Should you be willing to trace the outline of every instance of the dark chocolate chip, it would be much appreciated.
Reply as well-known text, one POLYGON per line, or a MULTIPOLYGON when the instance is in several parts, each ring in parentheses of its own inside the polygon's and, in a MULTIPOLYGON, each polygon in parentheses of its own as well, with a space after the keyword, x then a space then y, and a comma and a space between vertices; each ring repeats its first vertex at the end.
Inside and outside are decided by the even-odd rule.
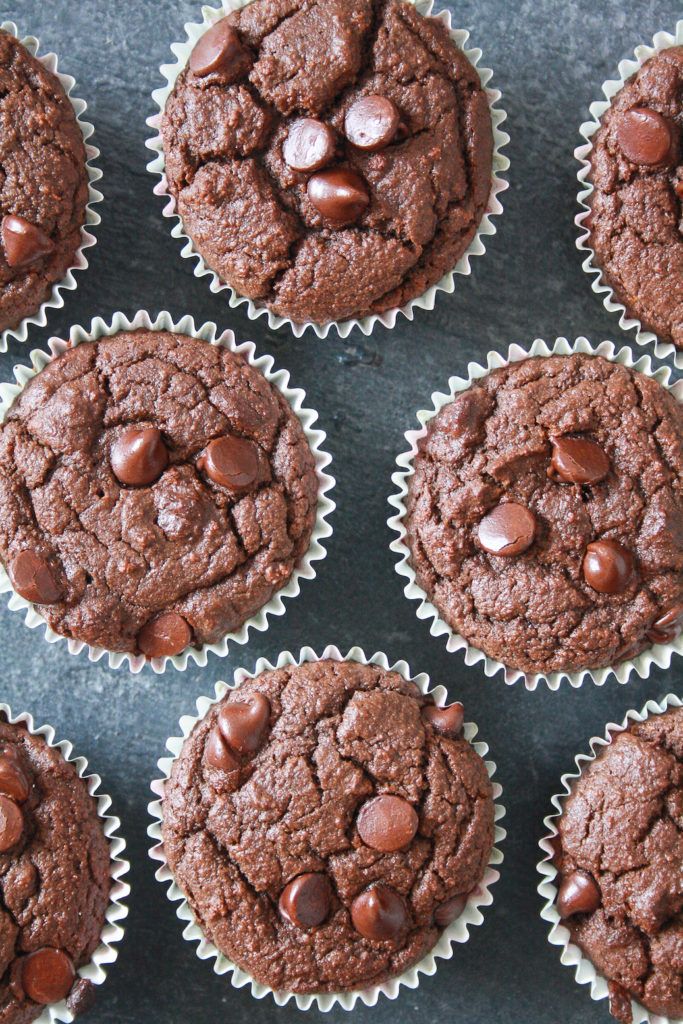
POLYGON ((356 100, 349 109, 345 117, 345 134, 349 141, 358 148, 367 151, 379 150, 389 145, 395 137, 400 123, 400 114, 398 108, 389 98, 379 95, 369 95, 356 100))
POLYGON ((192 634, 190 627, 184 618, 176 612, 163 612, 149 621, 143 626, 138 635, 138 645, 142 653, 149 658, 171 657, 180 653, 189 645, 192 634))
POLYGON ((231 749, 242 755, 252 754, 259 748, 270 719, 270 701, 262 694, 257 692, 249 695, 246 701, 238 701, 224 705, 219 713, 219 726, 224 739, 231 749))
POLYGON ((591 875, 581 870, 576 870, 565 876, 560 885, 557 900, 557 908, 560 915, 563 919, 581 913, 591 913, 600 907, 602 901, 600 889, 591 875))
POLYGON ((443 707, 438 707, 434 705, 427 705, 422 710, 422 719, 437 731, 452 738, 458 738, 462 733, 464 722, 464 705, 458 701, 443 707))
POLYGON ((403 798, 387 794, 383 794, 368 801, 361 807, 357 822, 358 833, 365 845, 385 853, 397 851, 408 845, 413 839, 417 831, 419 820, 415 809, 403 798))
POLYGON ((15 801, 0 793, 0 853, 5 852, 13 847, 18 843, 22 836, 24 823, 22 811, 15 801))
POLYGON ((327 919, 331 908, 332 891, 329 879, 324 873, 305 873, 290 881, 282 892, 279 901, 279 909, 281 914, 289 923, 302 930, 307 930, 318 927, 327 919))
POLYGON ((582 437, 565 436, 552 438, 553 450, 551 464, 553 472, 564 482, 585 485, 597 484, 609 474, 610 462, 603 449, 593 441, 582 437))
POLYGON ((146 486, 156 481, 168 465, 168 452, 159 429, 152 427, 129 427, 120 434, 112 446, 111 455, 111 463, 113 471, 120 482, 129 486, 146 486))
POLYGON ((647 636, 650 641, 657 644, 672 642, 680 633, 683 628, 683 604, 680 603, 673 606, 657 618, 648 631, 647 636))
POLYGON ((659 113, 649 108, 634 108, 622 113, 619 118, 617 128, 617 137, 620 148, 629 161, 636 164, 649 166, 662 163, 672 155, 674 136, 672 123, 659 113))
POLYGON ((67 1007, 74 1016, 79 1016, 89 1011, 93 1007, 96 997, 96 987, 89 979, 77 977, 69 993, 67 1000, 67 1007))
POLYGON ((14 756, 8 756, 3 753, 0 757, 0 793, 5 794, 18 803, 24 802, 28 797, 30 791, 29 782, 24 772, 14 756))
POLYGON ((60 600, 62 593, 49 564, 44 557, 30 550, 24 550, 13 558, 8 567, 9 574, 14 590, 22 597, 28 601, 38 604, 54 604, 60 600))
POLYGON ((258 449, 252 441, 231 435, 226 435, 210 442, 198 460, 197 465, 213 482, 230 490, 234 493, 243 493, 251 489, 258 479, 259 471, 258 449))
POLYGON ((395 940, 405 931, 409 921, 407 908, 404 900, 394 889, 382 884, 376 884, 356 897, 351 905, 351 916, 355 930, 365 938, 372 941, 381 942, 395 940))
POLYGON ((283 146, 283 155, 286 162, 291 168, 299 172, 311 172, 321 169, 329 163, 335 155, 336 141, 334 132, 330 126, 319 120, 311 118, 302 118, 292 123, 283 146))
POLYGON ((631 552, 617 542, 611 540, 595 541, 588 545, 583 562, 583 570, 584 578, 591 588, 600 593, 609 594, 623 593, 628 587, 634 575, 634 560, 631 552))
POLYGON ((5 215, 2 220, 0 231, 7 264, 11 267, 21 267, 26 266, 54 252, 55 244, 41 228, 31 223, 22 217, 14 215, 5 215))
POLYGON ((536 521, 534 515, 525 507, 514 502, 509 502, 497 506, 481 520, 478 530, 478 538, 480 546, 489 553, 502 557, 511 557, 519 555, 529 548, 535 539, 536 521))
POLYGON ((338 168, 314 174, 309 180, 307 188, 310 201, 327 222, 338 227, 357 221, 369 204, 369 196, 365 182, 354 170, 338 168))
POLYGON ((241 63, 245 52, 237 31, 228 23, 227 19, 222 19, 209 29, 198 41, 192 51, 189 61, 191 72, 200 77, 204 77, 212 73, 229 71, 237 63, 241 63))
POLYGON ((461 916, 467 903, 468 895, 461 894, 450 899, 441 904, 436 910, 434 916, 435 924, 439 927, 446 928, 461 916))
POLYGON ((219 727, 215 726, 210 733, 206 744, 205 755, 206 762, 212 767, 218 770, 226 772, 234 770, 239 767, 239 762, 231 752, 224 739, 219 727))
POLYGON ((62 950, 49 947, 44 947, 23 958, 21 968, 21 982, 23 990, 30 999, 42 1005, 46 1005, 59 1002, 67 996, 75 980, 75 970, 70 957, 62 950))

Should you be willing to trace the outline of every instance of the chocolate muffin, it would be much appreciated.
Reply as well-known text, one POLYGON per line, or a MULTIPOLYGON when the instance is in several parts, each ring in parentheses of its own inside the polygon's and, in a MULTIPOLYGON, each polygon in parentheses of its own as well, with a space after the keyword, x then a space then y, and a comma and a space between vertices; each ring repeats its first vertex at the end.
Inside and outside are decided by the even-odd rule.
POLYGON ((317 508, 318 484, 314 458, 300 422, 281 393, 240 355, 198 339, 170 333, 139 330, 122 333, 67 350, 30 381, 12 407, 0 432, 0 555, 16 592, 36 605, 56 632, 111 651, 133 652, 156 658, 177 654, 189 645, 215 642, 244 623, 286 583, 309 545, 317 508))
POLYGON ((400 0, 256 0, 218 22, 198 41, 167 102, 161 130, 168 187, 187 233, 208 265, 239 293, 296 322, 326 322, 381 313, 417 297, 451 270, 471 242, 487 205, 491 187, 493 135, 488 100, 477 73, 439 20, 420 16, 411 3, 400 0))
POLYGON ((85 146, 75 113, 57 77, 32 56, 14 36, 0 29, 0 229, 0 331, 15 327, 26 317, 34 313, 50 295, 53 285, 63 279, 80 245, 88 193, 85 146))
POLYGON ((631 1024, 631 996, 653 1013, 675 1020, 683 1019, 683 762, 683 709, 674 709, 631 726, 617 736, 583 772, 566 801, 559 822, 558 867, 560 874, 557 908, 574 941, 609 982, 611 1011, 621 1023, 631 1024))
POLYGON ((92 983, 75 972, 89 962, 100 941, 110 894, 110 852, 94 803, 73 765, 65 760, 58 749, 48 746, 42 736, 30 734, 24 727, 0 719, 0 933, 0 1018, 4 1024, 27 1024, 39 1017, 45 1005, 66 1001, 73 1014, 88 1006, 94 993, 92 983))
POLYGON ((458 703, 439 709, 403 676, 372 665, 327 660, 268 672, 244 683, 211 708, 186 741, 163 791, 163 840, 166 859, 208 939, 251 976, 272 989, 303 993, 340 992, 379 984, 419 961, 438 940, 441 931, 463 912, 467 896, 481 881, 492 850, 494 831, 492 788, 484 762, 462 735, 463 707, 458 703))
POLYGON ((490 373, 461 394, 432 419, 416 453, 406 501, 407 542, 416 579, 447 624, 495 660, 529 674, 607 667, 678 636, 683 623, 683 412, 671 394, 651 378, 598 356, 576 355, 526 359, 490 373))
POLYGON ((591 234, 588 243, 595 251, 595 262, 629 315, 640 320, 643 326, 679 348, 683 347, 683 170, 681 136, 683 124, 683 47, 673 47, 654 55, 614 98, 593 139, 590 179, 594 187, 587 226, 591 234))

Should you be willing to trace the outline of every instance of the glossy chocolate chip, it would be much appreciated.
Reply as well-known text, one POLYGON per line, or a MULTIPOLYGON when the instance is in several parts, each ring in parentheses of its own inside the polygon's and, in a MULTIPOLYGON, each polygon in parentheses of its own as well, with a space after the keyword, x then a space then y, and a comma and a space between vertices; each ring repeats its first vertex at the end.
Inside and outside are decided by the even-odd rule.
POLYGON ((612 1017, 621 1024, 632 1024, 633 1018, 633 1014, 631 998, 629 992, 621 985, 614 981, 608 981, 608 989, 609 1011, 612 1017))
POLYGON ((197 465, 213 482, 230 490, 234 493, 243 493, 252 488, 258 479, 259 469, 258 451, 254 442, 232 435, 226 435, 210 442, 198 460, 197 465))
POLYGON ((683 604, 676 604, 669 609, 655 620, 647 634, 648 639, 654 643, 668 643, 672 641, 680 634, 683 627, 683 604))
POLYGON ((218 770, 226 772, 231 771, 239 767, 239 762, 236 757, 232 754, 225 741, 219 727, 215 726, 210 733, 205 748, 205 758, 207 763, 212 767, 218 770))
POLYGON ((30 954, 23 959, 21 970, 21 982, 23 990, 30 999, 39 1004, 46 1005, 58 1002, 67 996, 75 979, 75 970, 70 958, 63 950, 45 947, 30 954))
POLYGON ((398 796, 383 794, 366 802, 359 811, 357 822, 358 832, 364 844, 376 850, 387 853, 396 851, 408 845, 413 839, 417 831, 419 820, 416 812, 409 802, 398 796))
POLYGON ((292 123, 283 146, 283 155, 286 162, 292 169, 301 172, 313 172, 327 165, 335 156, 336 141, 334 132, 330 126, 323 122, 312 118, 302 118, 292 123))
POLYGON ((357 173, 349 169, 339 168, 321 172, 312 176, 309 180, 307 188, 310 201, 327 222, 335 226, 341 226, 357 221, 369 204, 369 196, 365 182, 357 173))
POLYGON ((617 128, 617 137, 620 148, 629 161, 636 164, 649 166, 662 163, 672 155, 674 135, 673 126, 669 120, 654 110, 647 108, 634 108, 620 115, 617 128))
POLYGON ((536 526, 535 516, 525 507, 512 501, 498 506, 485 516, 479 524, 478 533, 479 544, 486 552, 502 557, 511 557, 519 555, 529 548, 534 541, 536 526))
POLYGON ((396 891, 383 884, 376 884, 355 898, 351 907, 351 914, 353 925, 356 931, 368 940, 379 942, 394 940, 399 937, 408 925, 408 914, 405 902, 396 891))
POLYGON ((290 881, 282 892, 279 901, 279 909, 281 914, 289 923, 302 930, 307 930, 320 926, 327 918, 331 907, 332 891, 329 878, 321 873, 305 873, 290 881))
POLYGON ((585 485, 595 484, 603 480, 609 472, 610 461, 603 449, 596 443, 588 438, 565 436, 552 439, 553 450, 551 462, 552 471, 564 482, 585 485))
POLYGON ((62 593, 48 562, 44 557, 31 550, 24 550, 15 556, 8 565, 9 574, 14 590, 27 601, 38 604, 54 604, 60 600, 62 593))
POLYGON ((439 927, 446 928, 461 916, 465 908, 468 896, 463 894, 454 897, 446 901, 439 906, 435 912, 434 917, 435 924, 439 927))
POLYGON ((599 887, 591 875, 586 872, 578 870, 566 875, 560 885, 557 900, 557 908, 561 918, 567 918, 579 913, 590 913, 596 910, 601 904, 601 895, 599 887))
POLYGON ((7 795, 14 801, 18 803, 24 802, 28 797, 30 790, 29 782, 23 770, 14 756, 3 753, 0 757, 0 793, 7 795))
POLYGON ((616 594, 624 592, 628 587, 633 577, 634 571, 634 560, 631 552, 617 542, 611 540, 595 541, 588 545, 583 562, 583 574, 586 581, 591 588, 600 593, 609 594, 616 594))
POLYGON ((270 717, 270 703, 264 695, 258 692, 250 694, 246 701, 238 701, 224 705, 219 714, 219 726, 224 739, 231 749, 242 755, 253 754, 259 747, 267 728, 270 717))
POLYGON ((464 705, 458 701, 444 707, 438 707, 434 705, 427 705, 422 710, 422 720, 429 724, 437 731, 452 738, 458 738, 462 733, 464 722, 464 705))
POLYGON ((22 217, 14 215, 5 215, 2 220, 0 231, 7 264, 12 268, 27 266, 40 259, 54 252, 55 244, 41 228, 31 223, 22 217))
POLYGON ((115 475, 122 484, 130 486, 146 486, 156 481, 168 465, 168 452, 159 429, 151 427, 129 427, 120 434, 112 446, 111 455, 111 464, 115 475))
POLYGON ((398 108, 389 98, 379 95, 370 95, 361 98, 352 104, 345 117, 345 134, 349 141, 358 148, 367 151, 376 151, 388 146, 395 138, 400 122, 400 114, 398 108))
POLYGON ((679 199, 683 199, 683 180, 677 180, 674 185, 674 190, 679 199))
POLYGON ((146 657, 151 658, 171 657, 178 654, 188 646, 191 640, 192 634, 190 627, 184 618, 178 612, 164 612, 147 622, 140 631, 137 639, 140 650, 146 657))
POLYGON ((18 843, 22 835, 24 822, 22 812, 16 802, 7 796, 0 794, 0 853, 7 851, 18 843))
POLYGON ((203 77, 218 71, 223 72, 229 71, 237 62, 241 62, 244 56, 244 49, 237 31, 228 23, 226 19, 222 19, 206 32, 199 40, 193 49, 189 61, 190 69, 196 76, 203 77))

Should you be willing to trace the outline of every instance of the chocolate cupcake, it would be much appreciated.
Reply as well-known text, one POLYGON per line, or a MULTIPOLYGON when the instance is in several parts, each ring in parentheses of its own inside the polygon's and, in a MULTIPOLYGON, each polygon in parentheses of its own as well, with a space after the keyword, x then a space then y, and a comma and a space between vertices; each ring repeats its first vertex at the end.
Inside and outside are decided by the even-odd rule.
MULTIPOLYGON (((533 347, 544 356, 508 362, 494 356, 498 366, 461 391, 454 379, 452 396, 437 396, 437 413, 419 415, 426 428, 415 434, 412 453, 398 460, 408 471, 395 479, 403 484, 401 498, 392 501, 401 512, 391 523, 403 538, 393 547, 405 555, 400 571, 416 582, 409 596, 422 596, 444 623, 441 633, 452 629, 466 643, 535 684, 538 679, 594 670, 632 660, 652 645, 675 642, 683 624, 683 507, 681 503, 683 414, 676 398, 654 378, 631 368, 626 352, 605 360, 581 339, 574 354, 552 356, 542 342, 533 347)), ((572 352, 563 338, 555 350, 572 352)), ((601 351, 615 352, 608 343, 601 351)))
POLYGON ((499 205, 488 201, 505 183, 492 180, 494 137, 489 99, 478 74, 449 31, 447 19, 426 17, 404 0, 326 0, 311 7, 302 0, 273 6, 270 0, 255 0, 214 23, 202 26, 203 33, 187 51, 187 64, 159 99, 164 115, 151 121, 161 134, 149 143, 161 156, 149 169, 160 170, 185 234, 206 266, 256 308, 268 310, 276 322, 320 326, 393 312, 424 295, 454 268, 469 247, 486 212, 499 212, 499 205))
MULTIPOLYGON (((159 764, 167 773, 160 804, 150 808, 161 820, 149 833, 164 843, 153 854, 165 862, 159 877, 175 880, 191 908, 197 925, 186 937, 200 937, 226 968, 248 973, 256 994, 272 991, 284 1002, 294 993, 302 1009, 315 997, 324 1010, 339 1001, 348 1008, 350 992, 370 1003, 424 959, 457 920, 474 923, 473 907, 487 900, 485 886, 496 877, 487 871, 494 849, 494 792, 486 765, 469 741, 477 731, 464 725, 462 704, 441 707, 398 666, 390 670, 385 658, 345 660, 332 648, 319 660, 311 653, 297 663, 289 654, 229 692, 219 683, 216 702, 200 701, 200 719, 184 721, 185 740, 168 741, 176 759, 159 764)), ((450 955, 449 942, 436 955, 450 955)))
MULTIPOLYGON (((303 393, 285 389, 284 395, 254 364, 252 345, 232 351, 228 334, 220 345, 170 330, 128 329, 124 328, 92 342, 66 347, 19 392, 0 427, 0 555, 15 593, 35 606, 54 632, 97 651, 127 653, 135 670, 148 658, 158 668, 189 649, 200 654, 253 619, 302 567, 316 536, 326 534, 317 522, 319 488, 332 482, 316 470, 329 460, 310 448, 320 435, 307 429, 315 415, 289 407, 287 394, 300 404, 303 393)), ((166 313, 158 321, 174 328, 166 313)), ((152 323, 141 314, 134 323, 152 323)))

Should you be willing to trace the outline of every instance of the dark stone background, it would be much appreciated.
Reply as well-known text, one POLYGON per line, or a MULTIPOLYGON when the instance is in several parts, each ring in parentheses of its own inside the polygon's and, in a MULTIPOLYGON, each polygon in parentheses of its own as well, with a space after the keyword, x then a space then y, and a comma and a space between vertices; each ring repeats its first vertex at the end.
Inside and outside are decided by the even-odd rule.
MULTIPOLYGON (((0 698, 54 725, 99 772, 123 822, 132 868, 129 924, 119 958, 87 1019, 94 1024, 121 1024, 288 1020, 299 1017, 294 1005, 279 1010, 270 998, 258 1002, 214 973, 181 938, 181 927, 147 856, 149 784, 168 735, 177 733, 177 720, 238 665, 252 666, 258 656, 334 642, 344 649, 356 644, 406 660, 461 699, 490 745, 505 791, 507 831, 502 877, 483 926, 415 992, 404 990, 396 1003, 356 1009, 356 1020, 407 1022, 418 1014, 423 1021, 571 1024, 608 1021, 606 1003, 594 1004, 547 942, 536 887, 537 844, 551 794, 589 738, 633 707, 682 689, 680 662, 644 681, 530 693, 464 665, 461 654, 447 655, 443 639, 433 639, 401 592, 386 524, 394 458, 405 446, 403 435, 435 391, 490 349, 561 335, 632 342, 594 296, 575 247, 576 165, 572 155, 589 104, 621 60, 660 29, 673 30, 680 4, 650 0, 448 0, 456 26, 468 28, 502 90, 510 134, 511 188, 502 197, 506 210, 470 278, 459 278, 454 296, 440 295, 435 311, 364 336, 294 339, 286 328, 274 334, 208 290, 208 279, 194 279, 191 261, 182 261, 147 172, 146 119, 154 110, 150 92, 161 84, 158 65, 170 59, 170 43, 184 37, 183 22, 199 19, 200 0, 10 0, 0 13, 59 54, 61 68, 75 76, 96 131, 105 200, 91 265, 61 311, 51 311, 47 330, 31 329, 30 347, 96 315, 162 309, 231 327, 287 368, 319 413, 335 463, 337 512, 327 558, 285 614, 224 661, 212 657, 205 669, 134 676, 68 655, 65 645, 49 646, 0 602, 3 668, 0 698)), ((28 348, 14 342, 0 360, 0 379, 8 380, 14 363, 27 361, 28 348)), ((346 1014, 338 1009, 329 1018, 342 1023, 346 1014)))

